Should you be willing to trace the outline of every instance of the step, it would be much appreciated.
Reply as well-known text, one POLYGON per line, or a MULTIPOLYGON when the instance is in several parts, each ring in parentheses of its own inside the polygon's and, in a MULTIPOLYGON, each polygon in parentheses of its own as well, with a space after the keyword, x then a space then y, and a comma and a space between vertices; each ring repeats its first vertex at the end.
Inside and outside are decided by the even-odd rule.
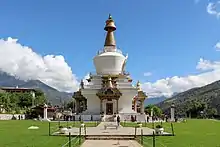
POLYGON ((88 136, 87 135, 86 140, 133 140, 136 138, 133 136, 88 136))

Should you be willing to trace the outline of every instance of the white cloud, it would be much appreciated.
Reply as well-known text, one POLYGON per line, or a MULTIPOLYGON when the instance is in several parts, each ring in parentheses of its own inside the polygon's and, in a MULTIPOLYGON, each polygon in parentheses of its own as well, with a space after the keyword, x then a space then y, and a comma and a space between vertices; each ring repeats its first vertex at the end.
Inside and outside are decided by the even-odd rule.
POLYGON ((164 96, 169 97, 173 95, 171 94, 178 92, 182 92, 191 89, 191 88, 203 86, 213 82, 217 80, 220 80, 220 62, 218 61, 210 62, 212 61, 206 60, 205 60, 201 58, 198 63, 196 68, 205 72, 195 75, 191 75, 184 77, 180 77, 176 76, 158 80, 157 81, 153 83, 147 82, 142 85, 143 90, 150 96, 148 97, 153 97, 164 96))
POLYGON ((0 70, 16 76, 23 80, 27 80, 31 79, 36 80, 38 79, 52 87, 53 87, 61 91, 74 91, 78 89, 78 83, 77 78, 72 72, 71 68, 65 61, 64 57, 61 55, 50 55, 42 56, 36 53, 30 48, 26 46, 23 46, 17 42, 17 39, 8 38, 7 40, 0 39, 0 70))
POLYGON ((215 46, 216 51, 220 51, 220 42, 217 42, 215 46))
POLYGON ((145 72, 144 75, 146 77, 151 76, 153 74, 150 72, 145 72))
POLYGON ((218 1, 214 3, 212 2, 210 2, 207 6, 207 11, 209 14, 217 16, 219 19, 220 15, 220 11, 218 10, 220 6, 220 1, 218 1))
POLYGON ((89 82, 86 80, 90 78, 90 73, 88 73, 87 75, 86 73, 86 77, 85 75, 83 79, 84 85, 89 85, 89 82))

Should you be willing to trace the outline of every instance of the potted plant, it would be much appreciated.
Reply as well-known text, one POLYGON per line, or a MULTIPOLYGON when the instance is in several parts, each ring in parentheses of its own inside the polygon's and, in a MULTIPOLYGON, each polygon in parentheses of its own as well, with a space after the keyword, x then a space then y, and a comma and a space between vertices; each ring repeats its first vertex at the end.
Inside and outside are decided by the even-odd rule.
POLYGON ((140 127, 142 127, 142 123, 141 122, 137 122, 137 126, 140 127))
POLYGON ((65 134, 68 130, 69 129, 62 127, 64 126, 59 126, 59 131, 61 134, 65 134))
POLYGON ((155 129, 157 135, 158 134, 163 134, 164 130, 163 126, 161 125, 157 125, 155 129))

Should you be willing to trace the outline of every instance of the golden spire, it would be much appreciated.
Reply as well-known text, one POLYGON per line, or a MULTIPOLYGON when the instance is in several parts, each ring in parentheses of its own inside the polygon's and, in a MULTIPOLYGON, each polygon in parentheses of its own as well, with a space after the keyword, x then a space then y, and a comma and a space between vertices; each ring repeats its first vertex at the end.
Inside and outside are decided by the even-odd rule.
POLYGON ((138 91, 141 91, 141 85, 139 79, 136 85, 137 90, 138 88, 138 91))
POLYGON ((113 88, 112 81, 111 77, 108 77, 107 87, 109 88, 113 88))
POLYGON ((114 32, 116 29, 116 27, 114 23, 114 20, 113 20, 111 15, 109 13, 109 17, 107 21, 106 19, 106 24, 104 30, 108 31, 107 32, 107 33, 104 46, 116 46, 116 42, 114 36, 114 32))

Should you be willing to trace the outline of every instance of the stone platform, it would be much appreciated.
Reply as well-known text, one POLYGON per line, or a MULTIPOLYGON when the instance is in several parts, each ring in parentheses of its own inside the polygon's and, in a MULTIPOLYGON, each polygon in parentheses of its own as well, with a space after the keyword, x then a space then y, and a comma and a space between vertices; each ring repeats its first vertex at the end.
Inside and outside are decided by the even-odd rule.
MULTIPOLYGON (((135 128, 133 127, 125 127, 119 126, 118 129, 114 128, 109 128, 105 129, 104 125, 110 125, 113 123, 116 125, 116 123, 115 122, 102 122, 96 127, 87 127, 86 130, 83 128, 81 130, 81 135, 86 136, 98 137, 101 136, 108 136, 108 138, 112 138, 109 136, 113 136, 128 137, 130 136, 131 137, 135 135, 135 128)), ((143 127, 141 128, 137 128, 136 132, 136 136, 141 136, 141 130, 143 130, 143 136, 153 136, 154 129, 151 129, 147 127, 143 127)), ((71 136, 76 136, 80 134, 80 129, 78 128, 71 128, 65 133, 67 134, 59 134, 59 132, 56 132, 52 134, 55 135, 69 135, 70 132, 71 134, 71 136)), ((170 133, 164 132, 164 133, 159 136, 172 136, 172 134, 170 133)))

